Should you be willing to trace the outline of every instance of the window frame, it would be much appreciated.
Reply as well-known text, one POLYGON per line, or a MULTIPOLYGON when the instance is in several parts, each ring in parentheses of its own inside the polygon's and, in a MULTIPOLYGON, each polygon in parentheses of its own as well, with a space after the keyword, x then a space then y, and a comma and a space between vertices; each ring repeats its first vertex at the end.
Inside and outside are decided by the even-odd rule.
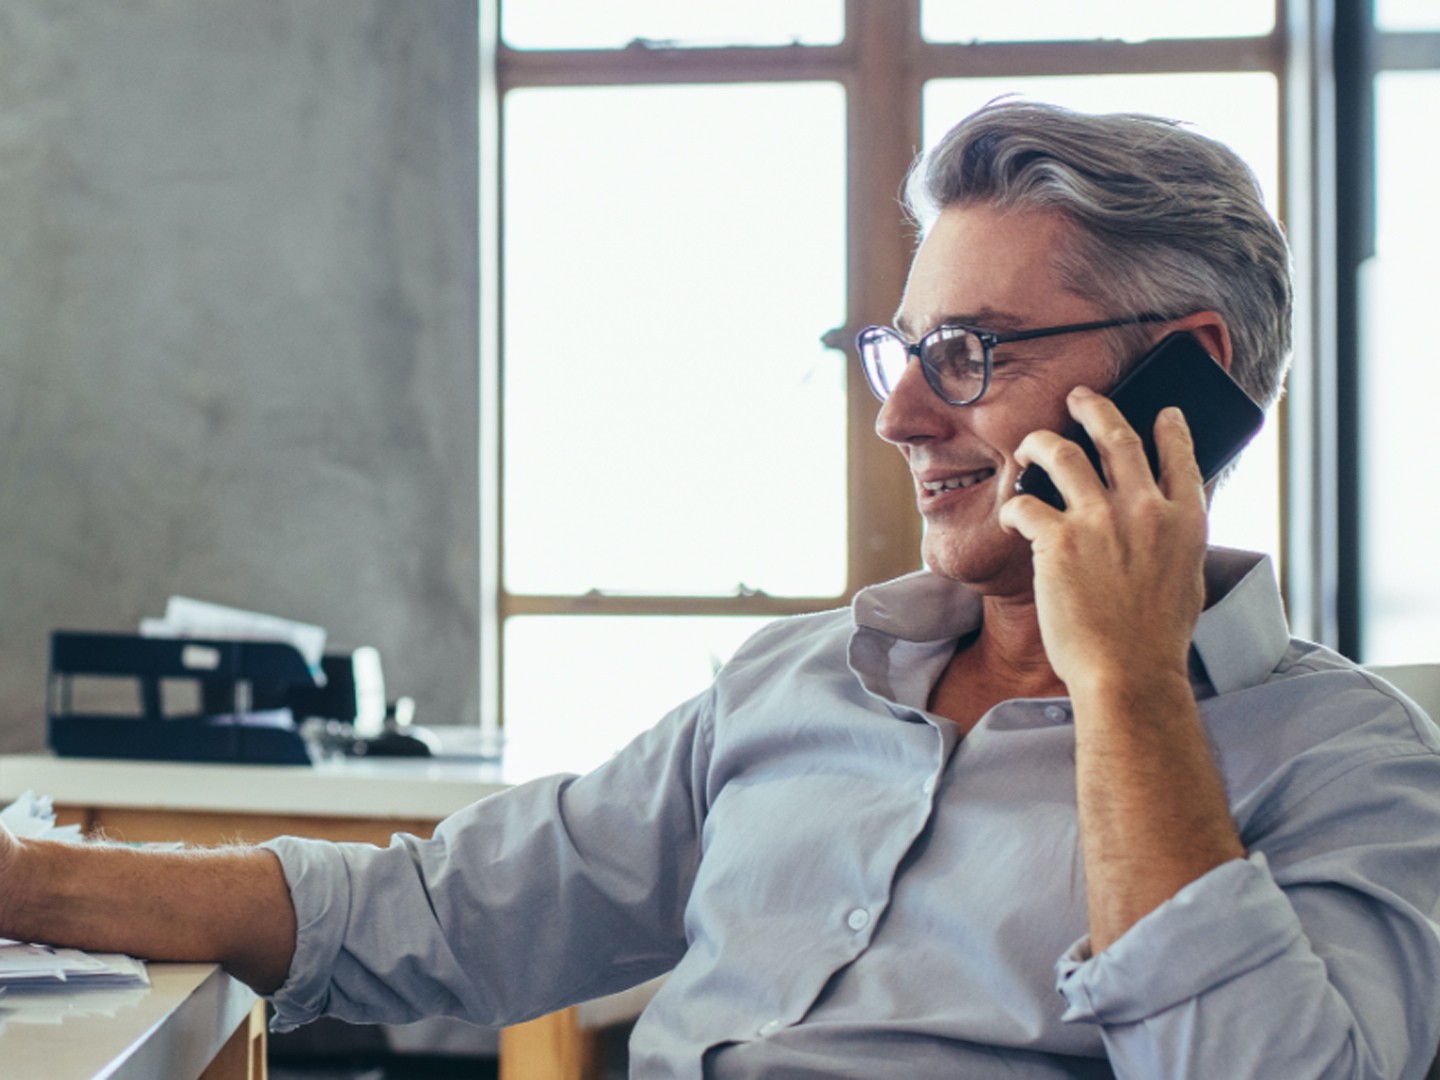
MULTIPOLYGON (((499 40, 499 0, 481 0, 481 271, 482 643, 481 672, 482 728, 498 740, 503 698, 503 630, 506 619, 520 615, 783 615, 844 605, 858 588, 918 568, 921 525, 903 460, 872 433, 878 409, 848 342, 865 325, 889 322, 898 304, 913 251, 914 231, 896 199, 914 154, 922 145, 921 102, 925 82, 936 78, 1185 72, 1270 72, 1279 80, 1280 186, 1278 208, 1283 221, 1296 204, 1306 213, 1289 230, 1293 244, 1312 249, 1319 225, 1307 167, 1319 118, 1311 108, 1317 14, 1332 0, 1276 0, 1275 27, 1264 37, 1164 40, 952 44, 923 41, 920 31, 920 0, 846 0, 844 40, 832 46, 677 48, 635 43, 625 49, 541 51, 511 49, 499 40), (847 100, 847 320, 828 340, 845 346, 847 390, 847 582, 844 594, 828 597, 773 597, 760 593, 726 597, 517 595, 503 587, 503 417, 498 406, 503 377, 501 354, 504 336, 501 294, 503 97, 513 89, 547 86, 811 81, 838 81, 847 100)), ((1315 484, 1307 471, 1297 479, 1284 403, 1278 412, 1281 437, 1281 539, 1288 590, 1313 591, 1308 577, 1317 573, 1313 560, 1291 563, 1297 519, 1289 506, 1289 492, 1315 484)), ((1317 308, 1307 279, 1299 283, 1300 309, 1317 308)), ((1321 337, 1304 331, 1297 336, 1296 356, 1321 337)))
POLYGON ((1334 460, 1326 463, 1334 479, 1333 570, 1310 583, 1317 595, 1330 602, 1330 616, 1314 637, 1359 662, 1367 661, 1365 609, 1367 554, 1362 527, 1365 437, 1361 404, 1366 393, 1364 376, 1365 332, 1361 276, 1364 263, 1376 254, 1376 204, 1375 81, 1381 73, 1395 71, 1440 71, 1440 30, 1390 31, 1377 26, 1373 0, 1332 0, 1333 8, 1322 7, 1331 17, 1335 144, 1348 150, 1333 157, 1334 195, 1333 335, 1336 342, 1332 394, 1334 460))

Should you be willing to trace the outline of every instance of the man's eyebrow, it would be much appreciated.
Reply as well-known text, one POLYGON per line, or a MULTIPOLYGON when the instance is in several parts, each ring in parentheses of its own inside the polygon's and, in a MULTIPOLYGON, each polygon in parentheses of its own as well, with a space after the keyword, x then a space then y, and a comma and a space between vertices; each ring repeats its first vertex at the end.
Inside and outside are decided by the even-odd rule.
POLYGON ((1026 321, 1013 314, 988 307, 983 307, 972 312, 948 314, 928 325, 929 321, 919 322, 899 313, 894 317, 893 324, 905 337, 915 339, 921 336, 920 326, 927 326, 925 332, 941 326, 963 325, 999 332, 1023 329, 1026 321))

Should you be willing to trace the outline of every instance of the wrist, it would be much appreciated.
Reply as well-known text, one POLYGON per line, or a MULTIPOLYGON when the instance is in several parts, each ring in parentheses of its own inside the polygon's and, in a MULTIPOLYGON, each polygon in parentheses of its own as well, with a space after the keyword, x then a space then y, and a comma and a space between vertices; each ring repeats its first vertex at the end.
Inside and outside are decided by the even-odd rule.
POLYGON ((32 936, 26 931, 28 926, 26 893, 37 873, 32 864, 35 858, 32 842, 17 838, 0 825, 0 937, 27 940, 32 936))
POLYGON ((1067 682, 1067 689, 1076 707, 1077 715, 1083 713, 1099 716, 1123 715, 1132 711, 1151 712, 1177 702, 1193 703, 1194 697, 1187 664, 1142 664, 1131 663, 1112 667, 1093 666, 1067 682))

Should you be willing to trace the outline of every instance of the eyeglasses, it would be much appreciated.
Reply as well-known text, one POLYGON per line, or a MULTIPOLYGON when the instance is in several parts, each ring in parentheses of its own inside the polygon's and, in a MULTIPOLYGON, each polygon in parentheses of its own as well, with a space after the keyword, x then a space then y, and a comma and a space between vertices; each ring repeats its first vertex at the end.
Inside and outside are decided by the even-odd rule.
POLYGON ((925 378, 934 392, 946 403, 957 406, 973 404, 987 392, 992 378, 994 348, 1000 344, 1143 323, 1169 321, 1173 316, 1149 313, 1122 318, 1045 328, 997 333, 966 325, 944 325, 926 334, 916 344, 907 343, 893 328, 871 325, 857 335, 856 342, 870 388, 881 401, 887 400, 902 377, 912 356, 919 359, 925 378))

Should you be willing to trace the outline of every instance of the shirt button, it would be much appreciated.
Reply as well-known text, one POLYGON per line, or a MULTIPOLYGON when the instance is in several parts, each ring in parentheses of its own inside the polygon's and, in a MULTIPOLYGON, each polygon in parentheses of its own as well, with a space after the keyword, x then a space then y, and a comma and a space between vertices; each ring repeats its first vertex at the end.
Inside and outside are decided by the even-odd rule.
POLYGON ((778 1031, 782 1026, 781 1020, 770 1020, 758 1029, 758 1035, 761 1037, 767 1037, 778 1031))
POLYGON ((857 908, 851 911, 847 919, 847 923, 850 928, 855 931, 859 931, 863 929, 867 926, 870 919, 870 915, 866 910, 857 908))
POLYGON ((1059 706, 1052 705, 1045 708, 1044 714, 1047 719, 1058 722, 1067 719, 1067 713, 1065 709, 1059 706))
POLYGON ((936 784, 935 778, 932 776, 926 779, 922 786, 923 793, 928 796, 934 792, 936 784))

